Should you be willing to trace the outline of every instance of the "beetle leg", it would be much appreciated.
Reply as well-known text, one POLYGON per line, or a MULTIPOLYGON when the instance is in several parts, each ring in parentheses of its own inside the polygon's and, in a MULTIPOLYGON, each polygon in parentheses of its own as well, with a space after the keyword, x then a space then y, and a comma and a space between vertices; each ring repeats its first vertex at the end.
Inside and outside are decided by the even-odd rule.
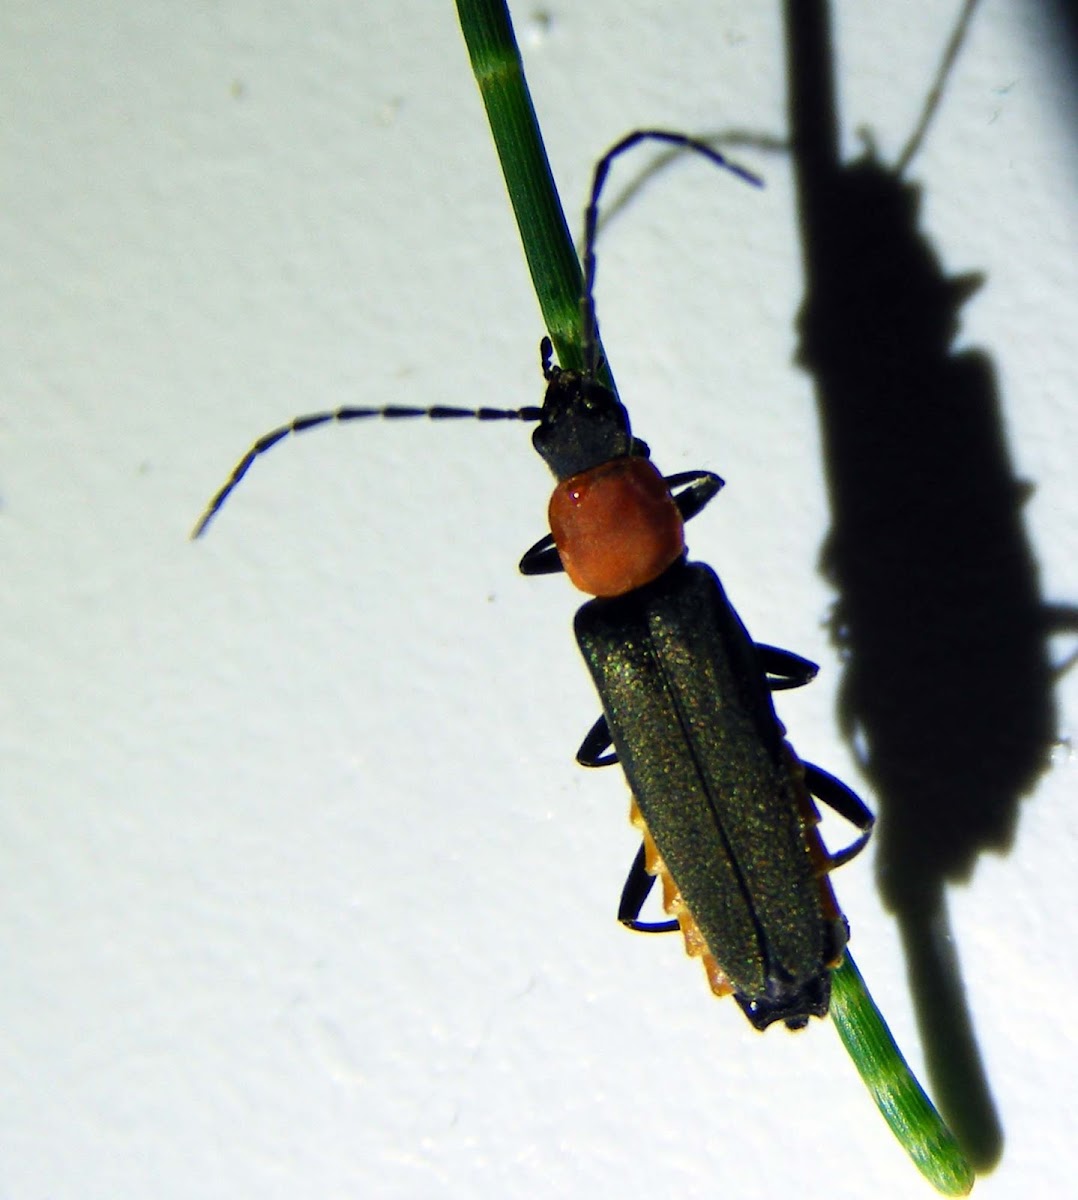
POLYGON ((767 687, 771 691, 786 690, 806 685, 814 679, 819 669, 818 665, 790 651, 765 644, 756 644, 755 649, 766 678, 767 687))
POLYGON ((522 574, 528 576, 558 573, 565 570, 551 534, 547 534, 526 551, 519 563, 519 569, 522 574))
POLYGON ((613 746, 605 716, 600 716, 584 739, 576 755, 577 762, 581 765, 590 768, 602 767, 615 764, 619 761, 616 752, 606 753, 613 746))
POLYGON ((852 790, 840 780, 813 764, 804 763, 805 783, 811 795, 825 804, 861 831, 861 836, 843 850, 828 856, 827 871, 832 870, 848 862, 860 852, 868 842, 876 817, 852 790))
POLYGON ((638 918, 643 906, 655 883, 655 877, 645 870, 645 847, 643 842, 635 857, 624 885, 619 905, 618 920, 628 928, 638 932, 656 933, 673 932, 680 928, 677 919, 663 922, 641 922, 638 918))
POLYGON ((684 521, 690 520, 707 505, 724 485, 724 481, 714 473, 702 470, 695 470, 666 477, 665 481, 670 489, 686 485, 685 490, 673 497, 684 521))

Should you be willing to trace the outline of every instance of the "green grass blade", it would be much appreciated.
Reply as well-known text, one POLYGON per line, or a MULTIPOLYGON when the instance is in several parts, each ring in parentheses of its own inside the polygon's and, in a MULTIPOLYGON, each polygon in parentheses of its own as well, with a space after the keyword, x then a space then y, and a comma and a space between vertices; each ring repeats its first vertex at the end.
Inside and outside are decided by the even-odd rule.
POLYGON ((840 966, 832 972, 831 1014, 841 1040, 889 1126, 923 1175, 944 1195, 961 1196, 968 1194, 974 1184, 974 1173, 957 1142, 909 1068, 848 952, 840 966))
POLYGON ((582 273, 543 144, 505 0, 457 0, 458 14, 474 72, 487 113, 543 318, 561 366, 578 371, 584 367, 581 312, 582 273))

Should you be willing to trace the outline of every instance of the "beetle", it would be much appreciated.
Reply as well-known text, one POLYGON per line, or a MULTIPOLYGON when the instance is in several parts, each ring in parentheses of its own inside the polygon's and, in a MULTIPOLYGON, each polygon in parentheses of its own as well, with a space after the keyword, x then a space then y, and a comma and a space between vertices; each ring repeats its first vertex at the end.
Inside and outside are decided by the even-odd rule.
POLYGON ((622 891, 618 917, 627 927, 644 932, 682 931, 688 953, 701 958, 714 993, 733 996, 753 1025, 760 1030, 779 1020, 793 1030, 828 1012, 831 970, 841 961, 849 930, 827 875, 864 848, 874 817, 851 789, 823 770, 796 758, 774 709, 771 692, 809 683, 817 666, 788 651, 753 642, 711 567, 687 559, 683 526, 716 496, 724 482, 711 471, 697 470, 664 477, 652 463, 647 444, 633 436, 627 409, 602 380, 594 302, 595 248, 599 201, 610 166, 620 156, 649 139, 693 151, 752 183, 759 181, 706 144, 670 130, 636 130, 611 147, 596 165, 586 216, 582 300, 583 370, 555 366, 551 341, 544 337, 539 350, 546 388, 542 406, 516 409, 435 407, 348 407, 302 416, 258 439, 208 506, 191 536, 200 537, 257 457, 288 436, 328 423, 378 417, 536 421, 532 444, 558 480, 548 510, 550 531, 524 554, 519 569, 528 576, 564 571, 579 589, 593 596, 574 617, 575 635, 602 702, 603 714, 585 737, 576 757, 586 767, 621 764, 633 796, 630 816, 643 838, 622 891), (827 851, 819 835, 815 797, 858 828, 858 839, 836 855, 827 851), (640 913, 656 879, 661 880, 667 922, 642 922, 640 913))

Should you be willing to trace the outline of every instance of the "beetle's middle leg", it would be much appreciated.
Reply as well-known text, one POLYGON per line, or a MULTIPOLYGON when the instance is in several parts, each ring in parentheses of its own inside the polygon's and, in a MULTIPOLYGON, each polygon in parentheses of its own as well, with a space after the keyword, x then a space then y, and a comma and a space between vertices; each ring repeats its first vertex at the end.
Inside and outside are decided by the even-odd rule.
POLYGON ((766 644, 756 643, 755 648, 760 666, 764 672, 766 685, 770 691, 786 690, 806 685, 814 679, 819 669, 817 664, 790 651, 766 644))
MULTIPOLYGON (((785 690, 803 686, 812 681, 819 669, 816 664, 792 652, 764 644, 756 644, 755 648, 765 675, 765 683, 770 691, 785 690)), ((611 750, 612 742, 605 716, 601 716, 594 724, 585 737, 576 755, 578 764, 591 768, 613 765, 618 762, 617 754, 611 750)))

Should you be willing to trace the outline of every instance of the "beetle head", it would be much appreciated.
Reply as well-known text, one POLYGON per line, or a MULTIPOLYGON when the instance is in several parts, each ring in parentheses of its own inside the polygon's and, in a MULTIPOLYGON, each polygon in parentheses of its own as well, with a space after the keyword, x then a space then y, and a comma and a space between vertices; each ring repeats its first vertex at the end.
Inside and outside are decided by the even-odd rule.
POLYGON ((551 367, 548 376, 548 382, 539 424, 532 437, 534 447, 561 482, 609 460, 639 451, 631 433, 627 411, 612 392, 584 373, 551 367))

